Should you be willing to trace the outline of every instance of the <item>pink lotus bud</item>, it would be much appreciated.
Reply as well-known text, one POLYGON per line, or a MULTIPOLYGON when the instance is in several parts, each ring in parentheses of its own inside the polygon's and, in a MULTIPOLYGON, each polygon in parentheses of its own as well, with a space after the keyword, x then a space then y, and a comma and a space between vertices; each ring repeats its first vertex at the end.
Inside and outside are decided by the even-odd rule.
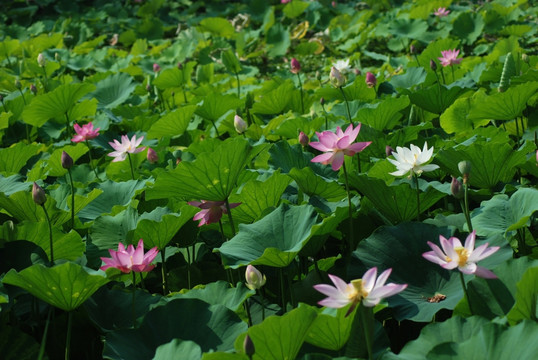
POLYGON ((33 183, 32 192, 32 197, 34 202, 38 205, 43 205, 46 201, 46 195, 43 189, 35 182, 33 183))
POLYGON ((157 163, 159 159, 158 154, 152 148, 148 147, 147 154, 147 160, 151 163, 157 163))
POLYGON ((234 117, 234 127, 236 131, 240 134, 241 134, 246 131, 246 130, 248 126, 247 124, 240 116, 236 115, 234 117))
POLYGON ((386 155, 387 157, 391 156, 394 151, 394 150, 391 146, 387 145, 385 151, 386 151, 386 155))
POLYGON ((46 60, 43 54, 44 53, 39 53, 37 57, 37 62, 40 67, 44 67, 46 64, 46 60))
POLYGON ((331 69, 330 74, 330 81, 332 85, 338 88, 342 87, 345 83, 346 81, 344 77, 340 72, 338 69, 333 66, 331 69))
POLYGON ((434 71, 436 71, 437 67, 437 66, 436 62, 432 59, 430 59, 430 68, 434 71))
POLYGON ((63 151, 61 155, 61 164, 64 169, 70 169, 73 165, 73 160, 72 158, 67 152, 63 151))
POLYGON ((255 352, 255 348, 252 340, 248 334, 247 334, 244 340, 243 345, 243 349, 245 354, 251 359, 255 352))
POLYGON ((30 90, 35 96, 37 93, 37 89, 35 85, 36 84, 31 84, 30 86, 30 90))
POLYGON ((412 43, 410 46, 410 54, 412 55, 416 53, 416 49, 414 45, 412 43))
POLYGON ((371 88, 376 86, 377 82, 377 80, 374 74, 370 72, 367 72, 366 75, 366 82, 367 86, 371 88))
POLYGON ((179 62, 178 61, 177 66, 178 69, 182 69, 182 64, 183 63, 179 62))
POLYGON ((456 198, 458 199, 462 199, 464 195, 464 190, 462 185, 460 181, 454 177, 452 177, 451 187, 450 187, 452 195, 456 198))
POLYGON ((303 132, 301 131, 298 138, 299 142, 303 147, 308 145, 309 141, 309 137, 303 132))
POLYGON ((157 72, 161 70, 161 66, 160 68, 159 64, 155 63, 153 65, 153 71, 156 72, 157 72))
POLYGON ((254 290, 259 289, 266 283, 266 279, 265 275, 261 275, 263 274, 253 266, 252 265, 248 265, 246 269, 245 275, 246 281, 246 285, 249 289, 254 290))
POLYGON ((299 62, 296 58, 292 58, 291 61, 291 66, 290 70, 293 74, 297 74, 300 72, 301 66, 299 62))
POLYGON ((320 99, 320 103, 323 107, 325 103, 325 100, 322 96, 320 99))

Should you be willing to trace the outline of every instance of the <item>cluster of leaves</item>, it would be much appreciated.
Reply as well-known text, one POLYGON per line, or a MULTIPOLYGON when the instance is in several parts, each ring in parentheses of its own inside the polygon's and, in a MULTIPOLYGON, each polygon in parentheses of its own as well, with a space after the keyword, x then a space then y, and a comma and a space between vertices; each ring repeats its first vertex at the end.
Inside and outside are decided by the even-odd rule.
POLYGON ((538 130, 538 57, 535 52, 538 8, 522 0, 497 0, 481 4, 448 0, 339 2, 294 0, 284 4, 259 0, 238 2, 204 1, 39 1, 31 2, 13 0, 0 15, 0 139, 0 352, 4 358, 35 358, 50 320, 57 324, 43 349, 51 359, 63 356, 65 314, 74 313, 73 358, 142 359, 247 359, 242 345, 247 332, 255 346, 254 359, 345 359, 365 356, 365 347, 357 335, 361 330, 345 310, 319 309, 313 285, 327 282, 327 272, 349 279, 360 278, 368 267, 393 268, 390 281, 409 285, 404 292, 375 307, 375 355, 384 358, 469 358, 478 359, 531 358, 536 354, 538 274, 536 134, 538 130), (466 279, 475 315, 471 314, 457 275, 424 260, 421 255, 440 235, 464 237, 468 229, 458 201, 451 196, 450 177, 459 177, 458 163, 464 159, 472 164, 469 193, 472 225, 482 241, 502 248, 482 265, 494 270, 499 280, 466 279), (299 130, 312 138, 321 131, 347 125, 348 107, 353 122, 363 124, 357 141, 373 141, 359 156, 345 159, 353 199, 348 203, 343 173, 310 161, 316 150, 298 144, 299 130), (142 237, 147 248, 158 247, 157 268, 139 281, 134 311, 131 307, 133 278, 113 270, 98 271, 103 257, 120 243, 135 244, 142 237), (421 222, 415 221, 418 209, 414 182, 389 175, 395 168, 386 158, 385 148, 427 143, 435 147, 434 163, 441 167, 419 179, 421 222), (143 145, 154 149, 160 159, 155 163, 146 160, 146 151, 131 155, 129 161, 111 163, 109 142, 123 134, 144 136, 143 145), (221 223, 199 227, 192 219, 197 210, 186 202, 194 200, 241 202, 221 223), (245 265, 254 265, 268 277, 263 291, 256 292, 243 286, 245 265), (100 136, 86 143, 72 144, 73 124, 91 122, 100 129, 100 136), (328 82, 332 62, 350 59, 345 86, 339 91, 328 82), (438 60, 442 51, 457 48, 464 55, 461 64, 441 70, 438 60), (60 164, 63 150, 73 158, 74 208, 66 169, 60 164), (48 196, 43 208, 34 203, 30 190, 34 181, 42 185, 48 196), (239 135, 233 126, 236 113, 248 123, 247 131, 239 135), (295 56, 302 66, 298 76, 289 72, 289 60, 295 56), (47 215, 51 220, 55 265, 49 265, 51 253, 47 215), (378 86, 369 87, 364 80, 367 70, 375 74, 378 86), (449 7, 450 15, 441 18, 432 15, 438 7, 449 7), (162 291, 165 271, 170 293, 162 291), (53 321, 47 316, 51 304, 55 307, 53 321), (138 324, 131 328, 133 310, 138 324))

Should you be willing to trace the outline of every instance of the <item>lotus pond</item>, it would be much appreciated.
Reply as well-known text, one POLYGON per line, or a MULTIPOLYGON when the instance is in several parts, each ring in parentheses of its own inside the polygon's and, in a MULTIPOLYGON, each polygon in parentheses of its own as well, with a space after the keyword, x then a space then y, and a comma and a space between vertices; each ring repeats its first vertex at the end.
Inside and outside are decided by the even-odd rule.
POLYGON ((223 360, 430 359, 534 359, 538 351, 538 28, 536 3, 524 0, 458 1, 446 0, 288 1, 94 0, 15 0, 3 2, 0 20, 0 358, 5 359, 223 360))

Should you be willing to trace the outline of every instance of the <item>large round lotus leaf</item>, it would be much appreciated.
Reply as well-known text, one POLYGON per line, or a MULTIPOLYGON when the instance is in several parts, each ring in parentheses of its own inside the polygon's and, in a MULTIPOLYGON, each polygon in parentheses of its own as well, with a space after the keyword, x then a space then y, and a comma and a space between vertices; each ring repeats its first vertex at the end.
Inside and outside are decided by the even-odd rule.
POLYGON ((40 264, 33 265, 18 273, 13 269, 6 274, 3 280, 4 283, 21 287, 40 299, 50 304, 66 311, 70 311, 75 309, 87 300, 92 294, 109 281, 108 279, 97 272, 72 262, 67 262, 50 268, 40 264))
POLYGON ((170 342, 166 344, 159 346, 156 351, 155 355, 153 359, 156 360, 175 360, 179 359, 186 360, 199 360, 202 356, 202 352, 199 346, 195 342, 189 341, 184 341, 177 339, 175 339, 170 342))
POLYGON ((156 349, 161 345, 166 344, 174 339, 189 340, 199 345, 203 352, 214 351, 233 351, 235 339, 247 330, 247 325, 233 312, 221 305, 210 305, 198 299, 176 299, 163 306, 159 306, 148 312, 139 328, 120 330, 109 333, 106 337, 103 357, 109 359, 147 360, 154 357, 156 349))
MULTIPOLYGON (((448 238, 451 235, 447 229, 420 223, 405 223, 390 227, 383 227, 374 232, 370 237, 362 241, 353 255, 357 259, 350 268, 350 279, 361 278, 367 269, 376 266, 379 272, 388 268, 393 268, 388 281, 400 284, 408 284, 407 288, 399 294, 388 299, 389 305, 394 308, 394 317, 399 320, 406 319, 417 321, 431 321, 436 312, 441 309, 453 309, 463 296, 458 270, 449 271, 423 258, 421 254, 432 249, 426 243, 430 241, 439 245, 439 234, 448 238), (439 294, 447 297, 437 303, 432 298, 439 294)), ((504 247, 488 259, 488 263, 479 263, 486 267, 493 267, 506 260, 511 256, 511 251, 501 238, 489 239, 491 245, 504 245, 504 247)), ((477 240, 476 247, 484 241, 477 240)), ((468 281, 472 277, 466 277, 468 281)))
POLYGON ((317 224, 317 215, 313 207, 309 205, 293 206, 283 204, 271 213, 255 223, 247 225, 240 225, 238 234, 229 241, 225 242, 218 250, 221 254, 224 265, 234 268, 247 264, 260 265, 267 265, 277 267, 284 267, 290 264, 312 236, 312 226, 317 224))

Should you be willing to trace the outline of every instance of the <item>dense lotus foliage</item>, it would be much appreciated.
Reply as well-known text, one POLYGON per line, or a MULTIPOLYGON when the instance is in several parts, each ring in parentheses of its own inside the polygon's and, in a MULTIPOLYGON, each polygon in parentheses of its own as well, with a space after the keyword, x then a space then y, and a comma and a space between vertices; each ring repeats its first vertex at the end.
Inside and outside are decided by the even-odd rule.
POLYGON ((538 6, 527 0, 458 1, 452 0, 283 1, 97 0, 3 1, 0 16, 0 358, 5 359, 309 360, 342 359, 535 359, 538 349, 538 151, 538 6))

